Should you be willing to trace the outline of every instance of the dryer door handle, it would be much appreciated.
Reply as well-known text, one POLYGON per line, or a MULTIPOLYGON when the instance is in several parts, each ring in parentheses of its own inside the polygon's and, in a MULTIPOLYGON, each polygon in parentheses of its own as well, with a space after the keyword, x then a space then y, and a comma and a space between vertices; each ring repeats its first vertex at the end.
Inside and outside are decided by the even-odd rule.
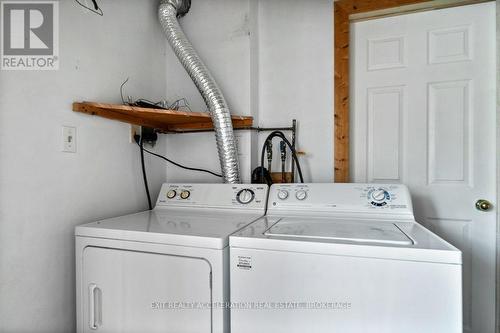
POLYGON ((102 317, 101 310, 101 291, 95 283, 91 283, 88 288, 89 292, 89 327, 93 330, 97 330, 102 321, 101 320, 101 315, 102 317))

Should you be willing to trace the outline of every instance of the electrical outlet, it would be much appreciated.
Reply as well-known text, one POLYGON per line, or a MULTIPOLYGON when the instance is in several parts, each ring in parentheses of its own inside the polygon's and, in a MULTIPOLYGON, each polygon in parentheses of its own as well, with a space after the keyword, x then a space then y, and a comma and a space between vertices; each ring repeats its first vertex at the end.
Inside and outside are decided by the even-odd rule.
POLYGON ((74 127, 67 126, 63 126, 62 129, 62 151, 65 152, 76 153, 76 128, 74 127))
POLYGON ((135 125, 130 125, 129 138, 129 143, 131 143, 135 144, 136 142, 134 138, 135 135, 141 135, 141 126, 135 125))

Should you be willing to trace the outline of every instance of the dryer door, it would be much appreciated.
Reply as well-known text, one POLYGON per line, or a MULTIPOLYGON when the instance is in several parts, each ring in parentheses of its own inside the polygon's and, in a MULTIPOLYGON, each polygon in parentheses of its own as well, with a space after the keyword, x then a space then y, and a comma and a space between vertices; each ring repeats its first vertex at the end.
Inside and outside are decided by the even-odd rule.
POLYGON ((84 319, 84 332, 107 332, 112 333, 159 332, 166 333, 211 332, 211 269, 209 263, 204 259, 93 247, 87 247, 84 251, 83 261, 82 292, 84 319))

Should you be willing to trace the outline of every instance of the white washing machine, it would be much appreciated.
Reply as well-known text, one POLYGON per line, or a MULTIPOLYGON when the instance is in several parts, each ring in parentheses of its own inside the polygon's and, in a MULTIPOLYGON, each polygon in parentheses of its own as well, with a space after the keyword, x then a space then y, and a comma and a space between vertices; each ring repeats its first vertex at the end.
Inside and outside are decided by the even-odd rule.
POLYGON ((162 332, 180 333, 185 332, 229 332, 229 309, 222 304, 229 300, 229 287, 228 236, 264 215, 267 196, 267 185, 203 184, 163 184, 154 210, 90 223, 76 228, 77 332, 107 332, 111 333, 162 332))
POLYGON ((410 195, 406 187, 402 185, 346 184, 272 185, 269 194, 267 215, 248 226, 230 237, 231 295, 231 329, 233 333, 287 333, 322 332, 363 333, 367 332, 394 333, 462 333, 462 309, 461 252, 419 224, 414 219, 410 195))

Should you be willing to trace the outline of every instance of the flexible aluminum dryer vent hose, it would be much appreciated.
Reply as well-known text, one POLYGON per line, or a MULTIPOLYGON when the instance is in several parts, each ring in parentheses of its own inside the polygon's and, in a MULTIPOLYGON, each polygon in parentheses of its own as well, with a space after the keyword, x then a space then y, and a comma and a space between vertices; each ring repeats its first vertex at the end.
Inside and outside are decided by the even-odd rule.
POLYGON ((178 16, 182 16, 186 14, 190 7, 190 0, 161 0, 159 8, 159 19, 170 45, 202 95, 211 115, 215 133, 217 146, 224 182, 229 183, 240 183, 239 168, 237 146, 234 135, 230 112, 224 97, 217 84, 207 68, 201 60, 182 30, 177 19, 178 16))

